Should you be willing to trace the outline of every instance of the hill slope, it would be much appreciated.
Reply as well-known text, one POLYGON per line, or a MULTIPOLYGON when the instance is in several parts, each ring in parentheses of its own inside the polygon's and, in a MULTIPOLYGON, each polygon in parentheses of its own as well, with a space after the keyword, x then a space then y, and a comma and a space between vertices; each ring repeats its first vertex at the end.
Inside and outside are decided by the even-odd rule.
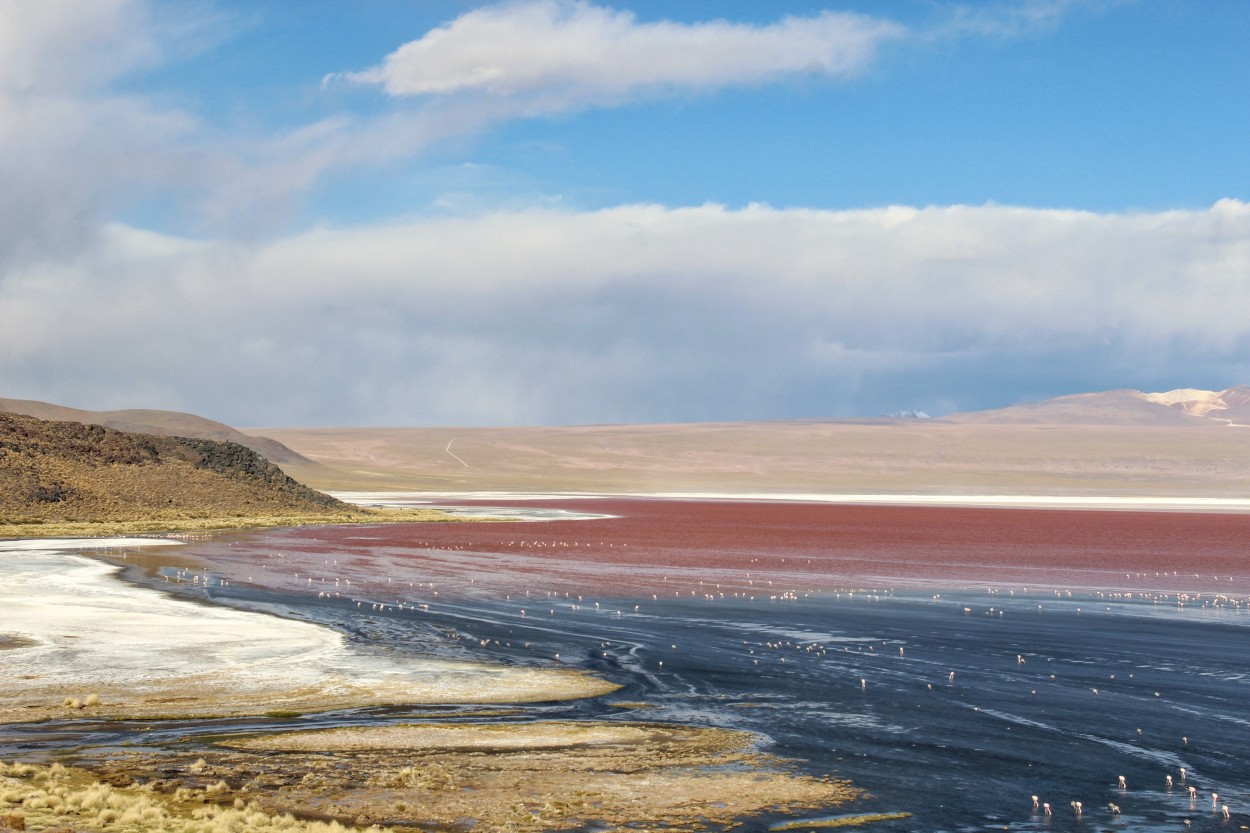
POLYGON ((1068 425, 1215 426, 1250 426, 1250 387, 1239 385, 1220 391, 1182 389, 1158 393, 1147 393, 1129 389, 1070 395, 1000 409, 951 415, 943 420, 966 424, 1068 425))
POLYGON ((1182 390, 1155 395, 1126 390, 1068 396, 1010 408, 933 419, 817 420, 782 422, 555 427, 450 428, 260 429, 323 465, 315 472, 300 472, 301 478, 319 487, 362 490, 660 492, 783 493, 1022 494, 1240 497, 1250 494, 1250 429, 1250 388, 1240 386, 1217 392, 1182 390))
POLYGON ((0 398, 0 412, 21 414, 44 420, 66 421, 105 426, 119 431, 160 436, 180 436, 236 443, 251 449, 276 464, 312 465, 310 461, 280 443, 267 437, 244 434, 226 424, 188 413, 146 409, 133 409, 109 411, 89 411, 38 401, 0 398))
POLYGON ((98 522, 176 522, 191 519, 217 519, 312 515, 324 517, 349 514, 350 508, 334 499, 295 482, 269 461, 240 444, 192 438, 155 436, 122 432, 97 425, 43 420, 11 413, 0 413, 0 535, 6 534, 3 524, 98 522))

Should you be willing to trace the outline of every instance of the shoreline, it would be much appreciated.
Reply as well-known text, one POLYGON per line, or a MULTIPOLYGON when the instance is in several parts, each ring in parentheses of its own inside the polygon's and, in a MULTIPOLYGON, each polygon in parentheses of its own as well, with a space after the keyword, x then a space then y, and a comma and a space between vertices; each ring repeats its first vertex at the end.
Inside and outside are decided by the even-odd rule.
POLYGON ((376 491, 330 490, 328 494, 353 505, 377 505, 389 508, 435 506, 454 501, 485 502, 493 501, 660 500, 768 503, 810 503, 844 505, 931 506, 955 508, 993 508, 1162 512, 1186 512, 1202 514, 1250 513, 1250 497, 1093 495, 999 494, 845 493, 801 492, 605 492, 409 491, 376 491))
MULTIPOLYGON (((664 710, 623 720, 599 714, 585 720, 551 720, 538 708, 535 719, 496 710, 462 722, 458 716, 414 715, 412 719, 368 712, 351 717, 365 726, 331 726, 340 716, 327 714, 324 725, 309 730, 302 720, 280 720, 264 726, 224 727, 224 734, 198 735, 190 745, 169 739, 94 755, 89 749, 77 755, 87 768, 74 776, 96 780, 83 790, 101 791, 101 784, 143 791, 172 814, 185 804, 195 809, 227 812, 232 801, 238 812, 257 813, 249 829, 260 829, 262 820, 288 811, 327 822, 364 826, 401 820, 452 827, 461 819, 481 814, 487 820, 483 828, 528 831, 579 829, 605 822, 602 826, 627 826, 640 820, 642 811, 656 814, 647 824, 691 831, 708 819, 708 813, 721 814, 716 823, 732 824, 752 815, 761 825, 776 821, 775 829, 783 829, 796 815, 816 817, 797 824, 810 826, 859 794, 840 791, 883 783, 879 769, 874 779, 871 768, 846 774, 850 780, 839 785, 842 749, 854 750, 846 736, 855 731, 849 722, 831 730, 829 754, 818 762, 806 758, 806 746, 778 749, 783 757, 773 758, 768 748, 768 733, 750 737, 726 731, 727 725, 712 718, 736 707, 756 709, 766 698, 743 689, 737 698, 710 711, 693 690, 679 701, 693 708, 686 712, 664 710), (257 754, 264 753, 263 773, 257 773, 257 754), (729 769, 725 767, 726 754, 734 756, 729 769)), ((653 590, 669 589, 687 605, 702 605, 689 621, 704 621, 721 601, 706 587, 707 597, 693 596, 706 582, 723 581, 737 571, 759 585, 760 606, 800 604, 799 596, 806 597, 806 574, 828 575, 836 562, 826 559, 841 542, 856 564, 885 564, 885 560, 860 546, 882 545, 880 530, 896 536, 909 530, 895 521, 910 517, 945 515, 953 519, 949 531, 975 543, 1022 540, 1037 545, 1046 524, 1061 531, 1063 540, 1082 519, 1076 514, 1017 511, 1029 529, 989 540, 975 524, 978 516, 990 527, 1010 520, 1012 512, 884 508, 856 508, 870 523, 855 525, 849 516, 830 526, 833 536, 809 527, 803 537, 817 553, 777 538, 779 526, 802 530, 802 516, 825 516, 841 512, 828 505, 799 504, 786 508, 760 502, 698 506, 636 500, 628 511, 601 522, 473 524, 467 527, 382 527, 377 531, 360 531, 339 524, 330 535, 319 529, 285 531, 279 535, 253 534, 225 536, 208 551, 224 556, 237 571, 168 567, 166 577, 178 569, 184 582, 211 577, 214 588, 221 579, 241 585, 268 554, 283 550, 287 557, 269 563, 278 593, 301 589, 318 596, 316 584, 304 588, 305 576, 323 577, 331 584, 351 576, 352 592, 369 601, 371 588, 364 578, 372 576, 377 600, 397 598, 389 579, 436 580, 448 607, 456 604, 458 592, 430 567, 443 563, 474 593, 484 592, 508 599, 507 592, 549 589, 538 581, 548 581, 562 561, 588 565, 589 572, 571 575, 587 589, 601 594, 609 590, 613 577, 626 574, 636 580, 636 565, 651 563, 655 568, 653 590), (665 513, 685 522, 699 521, 688 538, 675 537, 660 521, 665 513), (516 580, 482 588, 483 578, 511 572, 516 580), (747 535, 751 518, 763 515, 772 525, 759 525, 759 536, 747 535), (621 527, 620 538, 599 537, 594 527, 621 527), (420 562, 396 549, 401 544, 420 554, 420 562), (679 553, 682 560, 656 559, 667 552, 679 553), (648 541, 664 543, 669 549, 647 549, 648 541), (713 576, 706 571, 711 566, 731 572, 713 576), (752 541, 767 541, 767 553, 752 545, 752 541), (864 531, 861 542, 852 535, 857 526, 864 531), (371 556, 353 559, 353 549, 371 556), (397 571, 401 567, 412 572, 408 577, 397 571), (708 517, 697 518, 700 507, 708 517), (535 541, 544 544, 532 552, 535 541)), ((895 659, 893 634, 875 631, 881 623, 894 622, 891 609, 874 609, 881 600, 870 596, 856 603, 854 631, 844 635, 838 628, 784 630, 787 620, 778 619, 778 629, 741 627, 725 636, 726 644, 713 650, 738 651, 740 634, 743 657, 732 679, 750 679, 751 655, 766 663, 760 678, 787 679, 800 669, 832 668, 817 704, 795 703, 815 716, 824 708, 823 692, 843 685, 854 693, 838 695, 848 714, 858 714, 859 702, 871 717, 875 698, 884 705, 903 687, 922 692, 923 675, 935 668, 959 668, 961 685, 990 669, 995 680, 1008 677, 1007 667, 1018 694, 1030 685, 1049 686, 1041 676, 1036 684, 1019 675, 1043 671, 1042 654, 1027 654, 1028 666, 1005 651, 989 665, 963 670, 957 655, 936 653, 931 637, 906 635, 907 655, 900 648, 895 659), (885 664, 910 676, 890 684, 885 664), (857 658, 840 670, 837 649, 857 658), (799 648, 810 648, 820 642, 820 656, 799 648), (784 649, 767 644, 785 638, 784 649)), ((948 622, 961 634, 977 627, 984 636, 1015 620, 1017 610, 1032 617, 1032 600, 1019 600, 1003 621, 1000 600, 986 595, 983 602, 960 609, 960 603, 944 600, 935 623, 948 622)), ((704 658, 678 652, 679 630, 656 630, 664 639, 646 639, 650 652, 642 657, 653 672, 659 658, 665 674, 683 675, 682 658, 691 670, 703 665, 704 658), (670 643, 672 654, 660 652, 670 643)), ((1248 520, 1237 516, 1159 515, 1155 518, 1162 529, 1245 529, 1248 520)), ((79 732, 105 714, 94 706, 79 710, 55 709, 49 726, 25 727, 31 733, 79 732)), ((1123 529, 1142 527, 1151 519, 1147 514, 1100 515, 1086 519, 1089 529, 1107 533, 1107 541, 1121 542, 1123 529)), ((556 616, 603 617, 604 624, 614 615, 610 605, 598 613, 598 596, 583 599, 543 602, 556 616)), ((1088 667, 1096 685, 1105 687, 1101 703, 1126 702, 1136 682, 1104 683, 1102 664, 1088 667)), ((239 611, 217 603, 206 605, 166 593, 146 582, 141 588, 110 576, 105 579, 174 601, 195 605, 196 612, 239 611)), ((919 534, 885 543, 908 552, 930 552, 938 538, 922 525, 919 534)), ((56 824, 91 825, 91 815, 79 821, 67 816, 36 815, 33 809, 28 824, 40 830, 56 824)), ((31 784, 57 781, 49 767, 5 785, 30 796, 31 784)), ((36 553, 50 545, 45 541, 27 541, 9 546, 0 543, 0 565, 10 553, 36 553)), ((1080 614, 1080 605, 1089 605, 1090 615, 1104 603, 1091 600, 1064 601, 1051 621, 1080 614)), ((893 811, 904 808, 922 813, 921 804, 889 800, 885 803, 866 803, 853 809, 893 811)), ((939 708, 950 692, 963 691, 983 706, 983 694, 939 685, 939 693, 918 695, 939 708)), ((74 566, 110 567, 109 561, 62 553, 59 558, 74 566)), ((334 651, 336 645, 315 645, 301 656, 300 663, 327 664, 321 650, 334 651)), ((1177 560, 1189 565, 1188 550, 1176 548, 1170 538, 1161 547, 1174 567, 1177 560)), ((1151 699, 1146 678, 1143 701, 1153 710, 1168 702, 1174 692, 1159 686, 1169 696, 1151 699)), ((511 627, 506 616, 495 616, 496 631, 477 634, 505 638, 502 627, 511 627)), ((530 610, 532 626, 571 632, 550 624, 530 610)), ((73 591, 74 604, 81 604, 82 587, 69 580, 60 583, 73 591)), ((164 565, 213 564, 190 559, 160 559, 164 565)), ((248 691, 225 688, 216 691, 223 698, 246 696, 248 691)), ((1066 663, 1057 670, 1065 681, 1081 667, 1066 663)), ((959 567, 970 566, 968 548, 956 548, 959 567)), ((967 713, 966 703, 950 702, 946 715, 967 713)), ((597 637, 602 625, 591 620, 580 632, 597 637)), ((182 830, 164 818, 150 830, 182 830)), ((204 649, 182 646, 179 650, 200 660, 204 649)), ((101 548, 105 541, 76 542, 87 550, 101 548)), ((49 794, 48 804, 69 803, 69 797, 49 794)), ((274 664, 257 657, 243 657, 244 667, 250 658, 267 669, 274 664)), ((91 645, 70 645, 70 650, 93 654, 91 645)), ((1108 553, 1098 551, 1093 563, 1104 567, 1108 553)), ((1003 556, 993 545, 983 555, 997 560, 1003 556)), ((812 600, 810 610, 826 607, 832 600, 812 600)), ((639 621, 654 621, 656 611, 644 610, 639 621)), ((162 664, 166 659, 143 654, 145 663, 162 664)), ((1147 528, 1137 541, 1150 540, 1158 531, 1147 528)), ((956 653, 966 644, 962 635, 951 643, 956 653)), ((612 704, 630 708, 649 707, 647 702, 612 704)), ((575 508, 611 511, 611 507, 589 507, 570 501, 575 508)), ((491 688, 493 678, 478 679, 479 689, 491 688)), ((1075 536, 1083 552, 1091 552, 1082 535, 1075 536)), ((1121 549, 1141 557, 1133 541, 1121 549)), ((71 637, 82 637, 71 621, 66 626, 71 637)), ((1090 563, 1090 557, 1077 552, 1074 563, 1090 563)), ((163 552, 178 552, 174 542, 165 542, 163 552)), ((0 604, 6 604, 8 587, 0 587, 0 604)), ((170 734, 193 735, 172 724, 170 734)), ((193 620, 183 617, 180 629, 189 630, 193 620)), ((726 583, 726 595, 744 588, 726 583)), ((135 546, 150 545, 151 539, 137 539, 135 546)), ((984 745, 974 738, 969 747, 977 750, 984 745)), ((418 590, 404 602, 420 601, 418 590)), ((868 726, 867 734, 879 734, 879 727, 868 726)), ((188 678, 187 685, 198 686, 201 679, 188 678)), ((627 607, 624 626, 632 631, 627 607)), ((363 672, 371 675, 377 668, 369 664, 363 672)), ((286 667, 278 663, 276 673, 286 674, 286 667)), ((1218 537, 1234 542, 1234 536, 1221 533, 1218 537)), ((1115 599, 1106 599, 1108 616, 1115 599)), ((120 611, 131 625, 134 615, 120 611)), ((1077 633, 1084 623, 1067 626, 1077 633)), ((1022 633, 1031 633, 1031 617, 1022 633)), ((9 809, 0 803, 0 819, 9 809)), ((1220 616, 1240 615, 1240 608, 1220 616)), ((126 563, 120 551, 113 560, 126 563)), ((997 719, 993 711, 977 712, 997 719)), ((1076 689, 1089 699, 1088 689, 1076 689)), ((210 711, 192 716, 216 716, 210 711)), ((103 704, 113 705, 106 693, 103 704)), ((286 703, 269 706, 284 710, 286 703)), ((425 666, 416 673, 430 674, 425 666)), ((171 718, 169 713, 150 716, 171 718)))
POLYGON ((412 507, 358 508, 351 513, 331 514, 303 514, 268 516, 235 516, 220 518, 166 518, 101 521, 51 521, 0 522, 0 543, 15 541, 79 538, 84 539, 101 539, 133 535, 164 535, 195 532, 223 532, 233 530, 312 526, 364 525, 370 524, 460 522, 472 519, 457 516, 437 508, 416 506, 412 507))
MULTIPOLYGON (((73 766, 0 762, 0 827, 45 829, 109 824, 124 812, 135 832, 211 833, 227 825, 255 830, 326 832, 412 822, 451 828, 470 816, 491 829, 539 831, 637 824, 684 830, 731 825, 741 819, 829 812, 865 795, 862 790, 833 773, 798 771, 798 763, 762 752, 767 736, 720 727, 598 719, 528 720, 499 709, 482 722, 419 721, 308 729, 301 721, 201 737, 191 749, 167 742, 100 757, 73 766), (264 773, 256 773, 256 754, 266 755, 264 773)), ((182 543, 168 538, 0 541, 0 563, 6 572, 0 603, 16 620, 1 636, 0 673, 8 682, 0 723, 73 723, 118 720, 207 720, 237 716, 298 717, 301 712, 382 706, 544 703, 608 695, 620 686, 583 671, 374 655, 350 648, 343 633, 322 625, 189 600, 119 579, 119 563, 141 546, 175 550, 182 543), (111 549, 108 561, 81 553, 111 549)))
POLYGON ((4 634, 6 650, 0 652, 0 674, 6 681, 6 699, 0 706, 0 724, 86 717, 94 719, 261 715, 276 711, 310 711, 377 706, 459 703, 498 704, 578 699, 611 693, 618 686, 585 673, 568 670, 514 667, 409 657, 400 660, 353 651, 342 634, 327 627, 219 605, 206 606, 119 580, 120 567, 78 553, 88 550, 178 545, 167 538, 0 541, 0 564, 5 565, 6 581, 0 587, 0 604, 8 613, 4 634))
POLYGON ((848 505, 933 506, 956 508, 989 508, 1102 510, 1115 511, 1220 513, 1229 512, 1250 512, 1250 498, 1169 496, 1081 495, 997 494, 965 495, 897 494, 745 493, 737 494, 672 492, 656 494, 658 498, 680 500, 730 500, 778 502, 825 503, 848 505))
MULTIPOLYGON (((900 506, 927 506, 957 508, 988 508, 1225 514, 1250 513, 1250 497, 1003 494, 966 495, 905 493, 886 494, 799 492, 649 492, 403 491, 329 490, 325 492, 355 507, 360 514, 253 516, 210 518, 48 522, 42 521, 0 522, 0 544, 17 541, 78 538, 98 540, 131 535, 158 536, 187 533, 310 526, 348 526, 407 523, 474 523, 521 520, 517 517, 487 515, 467 507, 460 513, 447 504, 459 501, 476 504, 494 501, 519 502, 595 500, 652 500, 900 506)), ((566 512, 567 517, 535 518, 531 520, 595 519, 596 515, 566 512)))

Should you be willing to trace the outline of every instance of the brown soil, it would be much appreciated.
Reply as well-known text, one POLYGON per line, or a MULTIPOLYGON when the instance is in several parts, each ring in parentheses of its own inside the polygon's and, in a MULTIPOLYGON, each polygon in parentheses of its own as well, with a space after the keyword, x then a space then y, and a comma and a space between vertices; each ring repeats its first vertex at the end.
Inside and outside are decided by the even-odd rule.
POLYGON ((35 643, 23 637, 0 633, 0 650, 14 649, 23 647, 27 647, 35 643))
POLYGON ((346 517, 361 513, 335 499, 297 483, 270 462, 242 445, 201 439, 134 434, 75 422, 51 422, 9 413, 0 413, 0 534, 22 534, 18 528, 48 524, 142 522, 175 525, 180 522, 213 519, 295 516, 346 517))
POLYGON ((118 783, 150 778, 159 790, 167 792, 224 781, 230 788, 219 800, 242 799, 270 813, 289 813, 362 825, 374 823, 457 830, 471 824, 475 830, 562 830, 597 826, 684 830, 726 825, 743 817, 767 811, 796 813, 831 807, 855 798, 860 792, 844 781, 796 774, 787 763, 756 750, 757 737, 742 732, 636 723, 542 722, 480 725, 430 724, 286 733, 221 740, 219 750, 168 755, 125 755, 98 768, 105 779, 118 783))

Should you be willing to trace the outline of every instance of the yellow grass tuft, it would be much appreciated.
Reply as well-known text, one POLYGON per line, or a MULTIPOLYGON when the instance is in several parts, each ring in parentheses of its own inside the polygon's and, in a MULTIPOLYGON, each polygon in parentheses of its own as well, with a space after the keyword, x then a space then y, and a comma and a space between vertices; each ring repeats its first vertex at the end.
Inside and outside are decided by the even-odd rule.
MULTIPOLYGON (((222 807, 213 804, 187 809, 187 801, 196 791, 181 789, 171 796, 157 794, 148 785, 119 788, 95 781, 89 773, 60 765, 40 766, 0 761, 0 827, 13 830, 90 829, 108 833, 275 833, 343 833, 352 829, 335 822, 300 820, 288 814, 270 815, 236 799, 232 806, 222 807)), ((200 794, 205 796, 222 795, 230 790, 225 781, 218 781, 200 794)))
POLYGON ((252 514, 220 517, 163 517, 139 519, 61 522, 47 522, 0 518, 0 539, 19 538, 102 537, 124 535, 178 532, 215 531, 233 529, 287 527, 318 525, 414 523, 482 521, 453 515, 443 511, 425 508, 403 509, 371 509, 359 508, 349 512, 327 513, 252 514))
POLYGON ((830 828, 858 826, 880 821, 902 820, 911 817, 911 812, 894 812, 890 813, 862 814, 823 819, 805 819, 771 826, 768 830, 777 832, 818 828, 830 828))

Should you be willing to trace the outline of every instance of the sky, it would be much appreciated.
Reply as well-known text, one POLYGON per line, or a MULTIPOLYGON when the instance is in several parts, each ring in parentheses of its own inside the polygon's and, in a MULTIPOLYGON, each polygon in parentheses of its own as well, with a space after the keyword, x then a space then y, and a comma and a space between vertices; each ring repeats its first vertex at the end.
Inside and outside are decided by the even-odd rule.
POLYGON ((0 395, 92 409, 153 408, 188 411, 242 426, 542 425, 864 417, 916 409, 938 416, 1099 389, 1221 389, 1250 380, 1250 3, 1238 0, 1007 0, 1002 2, 743 0, 366 0, 0 0, 0 395))

